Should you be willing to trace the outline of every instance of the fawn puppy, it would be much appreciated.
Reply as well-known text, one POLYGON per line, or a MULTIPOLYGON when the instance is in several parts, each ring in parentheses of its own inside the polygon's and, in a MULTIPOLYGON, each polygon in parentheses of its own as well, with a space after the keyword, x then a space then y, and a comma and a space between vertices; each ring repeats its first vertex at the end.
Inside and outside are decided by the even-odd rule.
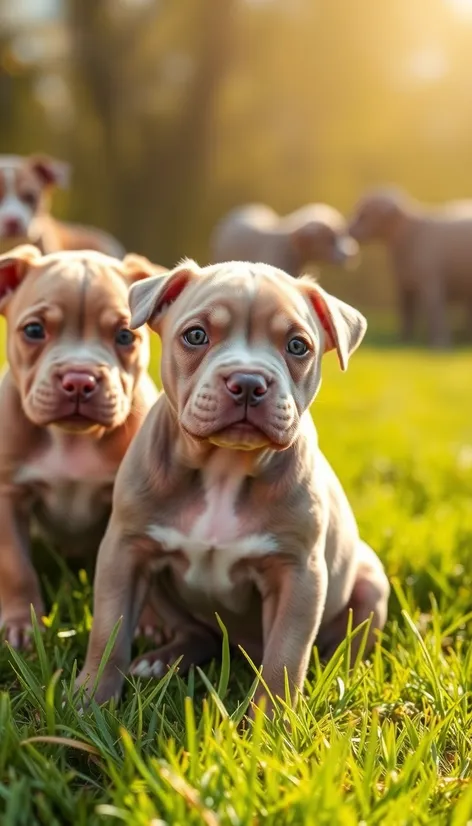
MULTIPOLYGON (((375 551, 360 539, 354 516, 338 479, 320 450, 309 408, 319 388, 323 352, 336 349, 342 370, 363 337, 367 325, 362 315, 306 278, 297 280, 269 265, 233 262, 204 267, 188 260, 167 274, 138 282, 130 289, 131 327, 139 329, 147 322, 162 338, 162 378, 164 390, 134 440, 118 472, 111 518, 99 552, 95 586, 94 619, 86 660, 77 684, 92 686, 109 636, 121 616, 122 620, 116 642, 97 689, 98 702, 119 694, 130 664, 132 633, 147 597, 175 635, 171 642, 141 656, 131 667, 134 674, 159 677, 180 656, 182 670, 212 658, 221 648, 216 612, 224 619, 232 645, 242 645, 256 662, 263 664, 263 675, 272 696, 284 696, 284 668, 292 689, 302 689, 313 644, 328 658, 345 636, 349 608, 356 626, 373 614, 366 650, 386 621, 389 584, 375 551)), ((352 642, 355 656, 359 640, 352 642)))

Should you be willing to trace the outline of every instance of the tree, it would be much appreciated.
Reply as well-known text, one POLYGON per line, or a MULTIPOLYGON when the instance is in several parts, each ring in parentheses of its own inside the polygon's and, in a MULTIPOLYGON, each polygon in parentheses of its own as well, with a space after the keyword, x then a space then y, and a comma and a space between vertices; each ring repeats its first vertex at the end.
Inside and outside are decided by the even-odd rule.
POLYGON ((95 124, 103 167, 100 173, 109 183, 109 226, 128 244, 169 265, 189 248, 194 230, 194 216, 204 195, 204 181, 217 92, 229 60, 231 39, 231 23, 235 0, 188 0, 177 7, 171 3, 149 3, 140 9, 116 11, 116 6, 107 0, 69 0, 69 17, 74 46, 73 57, 75 84, 81 108, 89 109, 95 124), (161 106, 172 82, 166 69, 179 56, 187 59, 188 75, 180 82, 173 81, 179 106, 161 106))

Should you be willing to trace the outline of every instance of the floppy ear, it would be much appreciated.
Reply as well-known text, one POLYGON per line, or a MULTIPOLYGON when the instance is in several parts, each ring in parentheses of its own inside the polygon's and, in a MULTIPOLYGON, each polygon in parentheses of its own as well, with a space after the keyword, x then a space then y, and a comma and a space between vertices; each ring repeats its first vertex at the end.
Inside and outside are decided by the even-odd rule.
POLYGON ((6 306, 11 295, 19 285, 24 277, 30 265, 41 258, 41 253, 36 247, 26 244, 17 247, 5 254, 0 256, 0 313, 3 313, 6 306))
POLYGON ((44 185, 54 185, 64 189, 68 187, 70 178, 70 165, 64 162, 55 159, 46 155, 34 155, 29 157, 29 164, 33 170, 40 179, 44 185))
POLYGON ((132 253, 126 255, 122 262, 124 270, 124 275, 128 283, 131 285, 138 281, 152 277, 156 275, 161 275, 168 272, 168 269, 160 265, 154 264, 145 257, 132 253))
POLYGON ((132 316, 130 324, 131 329, 135 329, 147 323, 154 329, 156 324, 160 321, 165 311, 178 297, 190 281, 199 275, 200 269, 195 262, 188 260, 172 270, 138 281, 132 285, 128 297, 132 316))
POLYGON ((311 283, 307 279, 302 282, 304 292, 315 311, 325 333, 325 352, 336 349, 341 369, 345 372, 350 356, 361 343, 367 328, 367 320, 358 310, 329 294, 318 285, 311 283))

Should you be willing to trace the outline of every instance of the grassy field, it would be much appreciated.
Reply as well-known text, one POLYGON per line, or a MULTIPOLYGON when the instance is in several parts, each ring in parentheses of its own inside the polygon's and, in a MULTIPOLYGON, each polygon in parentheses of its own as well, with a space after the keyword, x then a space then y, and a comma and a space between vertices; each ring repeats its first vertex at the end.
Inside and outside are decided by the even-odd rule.
POLYGON ((304 697, 296 714, 289 710, 272 724, 260 715, 252 727, 243 720, 255 674, 244 661, 229 661, 224 645, 222 660, 183 680, 171 673, 158 683, 129 684, 123 702, 78 714, 71 700, 70 686, 77 662, 82 663, 91 616, 91 586, 85 575, 62 571, 58 588, 51 579, 45 584, 52 600, 46 633, 27 657, 0 648, 0 821, 1 826, 122 823, 138 826, 237 826, 245 824, 353 826, 357 824, 417 824, 463 826, 472 822, 471 586, 472 516, 472 402, 470 386, 471 352, 432 356, 423 352, 362 349, 354 358, 348 374, 339 373, 334 357, 326 358, 323 387, 313 410, 323 448, 341 478, 353 504, 363 535, 383 558, 393 585, 389 622, 383 639, 369 662, 347 672, 344 647, 324 669, 314 655, 304 697))

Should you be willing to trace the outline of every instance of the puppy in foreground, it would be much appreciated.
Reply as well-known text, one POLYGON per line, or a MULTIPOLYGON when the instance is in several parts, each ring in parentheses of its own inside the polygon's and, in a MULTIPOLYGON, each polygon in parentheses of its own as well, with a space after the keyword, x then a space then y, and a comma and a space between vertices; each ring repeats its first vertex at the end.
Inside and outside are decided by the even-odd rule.
POLYGON ((158 395, 148 374, 149 344, 146 331, 131 332, 128 291, 133 281, 157 271, 143 268, 143 259, 130 255, 122 262, 96 252, 65 252, 44 256, 35 248, 26 244, 0 257, 0 311, 6 318, 9 368, 0 383, 0 618, 6 638, 15 648, 25 645, 31 622, 31 603, 39 619, 44 610, 39 583, 30 558, 30 537, 38 533, 65 555, 89 555, 97 552, 109 516, 115 474, 130 442, 158 395))
MULTIPOLYGON (((373 614, 367 650, 386 621, 389 585, 382 566, 374 551, 360 539, 353 514, 337 478, 319 449, 309 408, 319 388, 322 353, 336 349, 342 370, 365 333, 366 321, 358 311, 331 296, 305 277, 298 281, 268 265, 233 262, 201 268, 189 260, 166 275, 136 283, 130 290, 131 328, 148 323, 162 338, 162 378, 164 390, 126 454, 117 476, 111 520, 99 552, 95 585, 94 620, 85 663, 77 683, 92 688, 107 641, 120 617, 122 621, 113 650, 94 696, 100 702, 119 694, 130 666, 132 633, 147 595, 175 635, 172 642, 135 660, 130 671, 136 675, 160 677, 179 656, 182 669, 205 662, 221 651, 216 612, 221 616, 234 646, 241 645, 263 669, 263 675, 272 696, 284 696, 284 667, 292 689, 302 688, 313 644, 317 643, 321 655, 328 658, 345 636, 350 608, 355 627, 373 614)), ((361 643, 353 640, 353 657, 361 643)))

